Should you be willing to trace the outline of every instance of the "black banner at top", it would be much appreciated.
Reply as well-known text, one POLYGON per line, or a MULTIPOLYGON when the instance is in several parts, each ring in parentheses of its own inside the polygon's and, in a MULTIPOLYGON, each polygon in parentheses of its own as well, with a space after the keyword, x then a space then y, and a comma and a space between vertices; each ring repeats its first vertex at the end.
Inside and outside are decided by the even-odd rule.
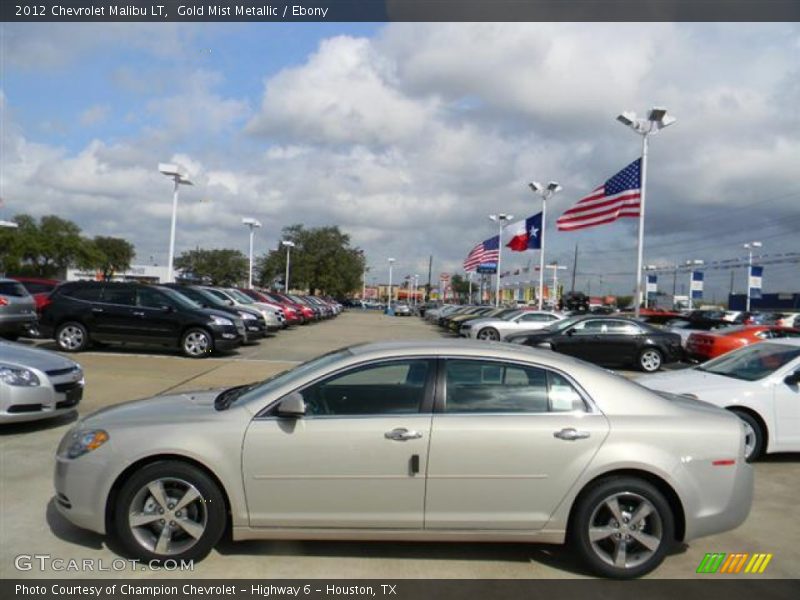
POLYGON ((303 22, 384 22, 592 22, 745 22, 800 21, 800 1, 796 0, 214 0, 1 0, 0 5, 0 20, 8 22, 83 22, 92 21, 125 22, 303 22))

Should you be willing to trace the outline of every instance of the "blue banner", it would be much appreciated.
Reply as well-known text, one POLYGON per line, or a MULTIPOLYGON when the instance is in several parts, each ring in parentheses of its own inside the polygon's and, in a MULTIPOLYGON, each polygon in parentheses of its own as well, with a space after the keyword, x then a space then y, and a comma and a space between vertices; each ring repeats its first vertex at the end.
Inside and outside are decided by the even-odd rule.
POLYGON ((751 266, 749 276, 749 280, 748 282, 750 298, 760 299, 762 294, 762 288, 763 266, 751 266))
POLYGON ((703 296, 703 285, 704 273, 699 271, 693 271, 691 275, 691 284, 690 288, 691 292, 691 297, 693 300, 697 299, 701 299, 703 296))

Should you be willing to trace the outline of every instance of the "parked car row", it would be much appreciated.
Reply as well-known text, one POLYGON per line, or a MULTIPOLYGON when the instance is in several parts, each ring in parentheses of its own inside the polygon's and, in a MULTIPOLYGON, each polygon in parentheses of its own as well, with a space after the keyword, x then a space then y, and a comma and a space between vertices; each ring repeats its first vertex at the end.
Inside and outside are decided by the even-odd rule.
MULTIPOLYGON (((332 317, 341 312, 341 306, 329 299, 224 287, 173 284, 157 285, 111 282, 78 281, 61 284, 52 291, 43 304, 37 323, 40 337, 54 339, 61 351, 76 352, 84 350, 91 345, 120 344, 159 346, 180 349, 183 354, 192 358, 206 357, 215 351, 227 351, 262 338, 283 328, 332 317)), ((33 324, 37 320, 33 310, 33 324)))

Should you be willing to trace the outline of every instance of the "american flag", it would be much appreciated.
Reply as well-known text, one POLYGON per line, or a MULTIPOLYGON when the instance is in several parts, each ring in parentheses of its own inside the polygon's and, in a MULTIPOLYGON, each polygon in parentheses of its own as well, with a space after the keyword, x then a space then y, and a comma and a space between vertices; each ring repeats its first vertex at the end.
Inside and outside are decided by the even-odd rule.
POLYGON ((623 217, 640 217, 641 187, 640 177, 641 171, 641 159, 637 159, 631 163, 581 200, 574 206, 563 213, 557 220, 557 229, 563 231, 571 231, 595 226, 612 222, 623 217))
POLYGON ((470 252, 464 262, 463 267, 466 272, 475 271, 479 265, 490 263, 496 264, 499 258, 499 236, 494 236, 475 246, 470 252))

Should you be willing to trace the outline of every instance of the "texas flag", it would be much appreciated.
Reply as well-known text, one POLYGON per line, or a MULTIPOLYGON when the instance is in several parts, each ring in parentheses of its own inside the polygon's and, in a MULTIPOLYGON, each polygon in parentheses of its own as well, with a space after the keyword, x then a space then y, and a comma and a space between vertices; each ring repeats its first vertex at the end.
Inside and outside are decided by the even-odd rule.
POLYGON ((541 249, 541 232, 542 212, 512 224, 504 228, 503 233, 503 245, 513 251, 523 252, 529 249, 541 249))

